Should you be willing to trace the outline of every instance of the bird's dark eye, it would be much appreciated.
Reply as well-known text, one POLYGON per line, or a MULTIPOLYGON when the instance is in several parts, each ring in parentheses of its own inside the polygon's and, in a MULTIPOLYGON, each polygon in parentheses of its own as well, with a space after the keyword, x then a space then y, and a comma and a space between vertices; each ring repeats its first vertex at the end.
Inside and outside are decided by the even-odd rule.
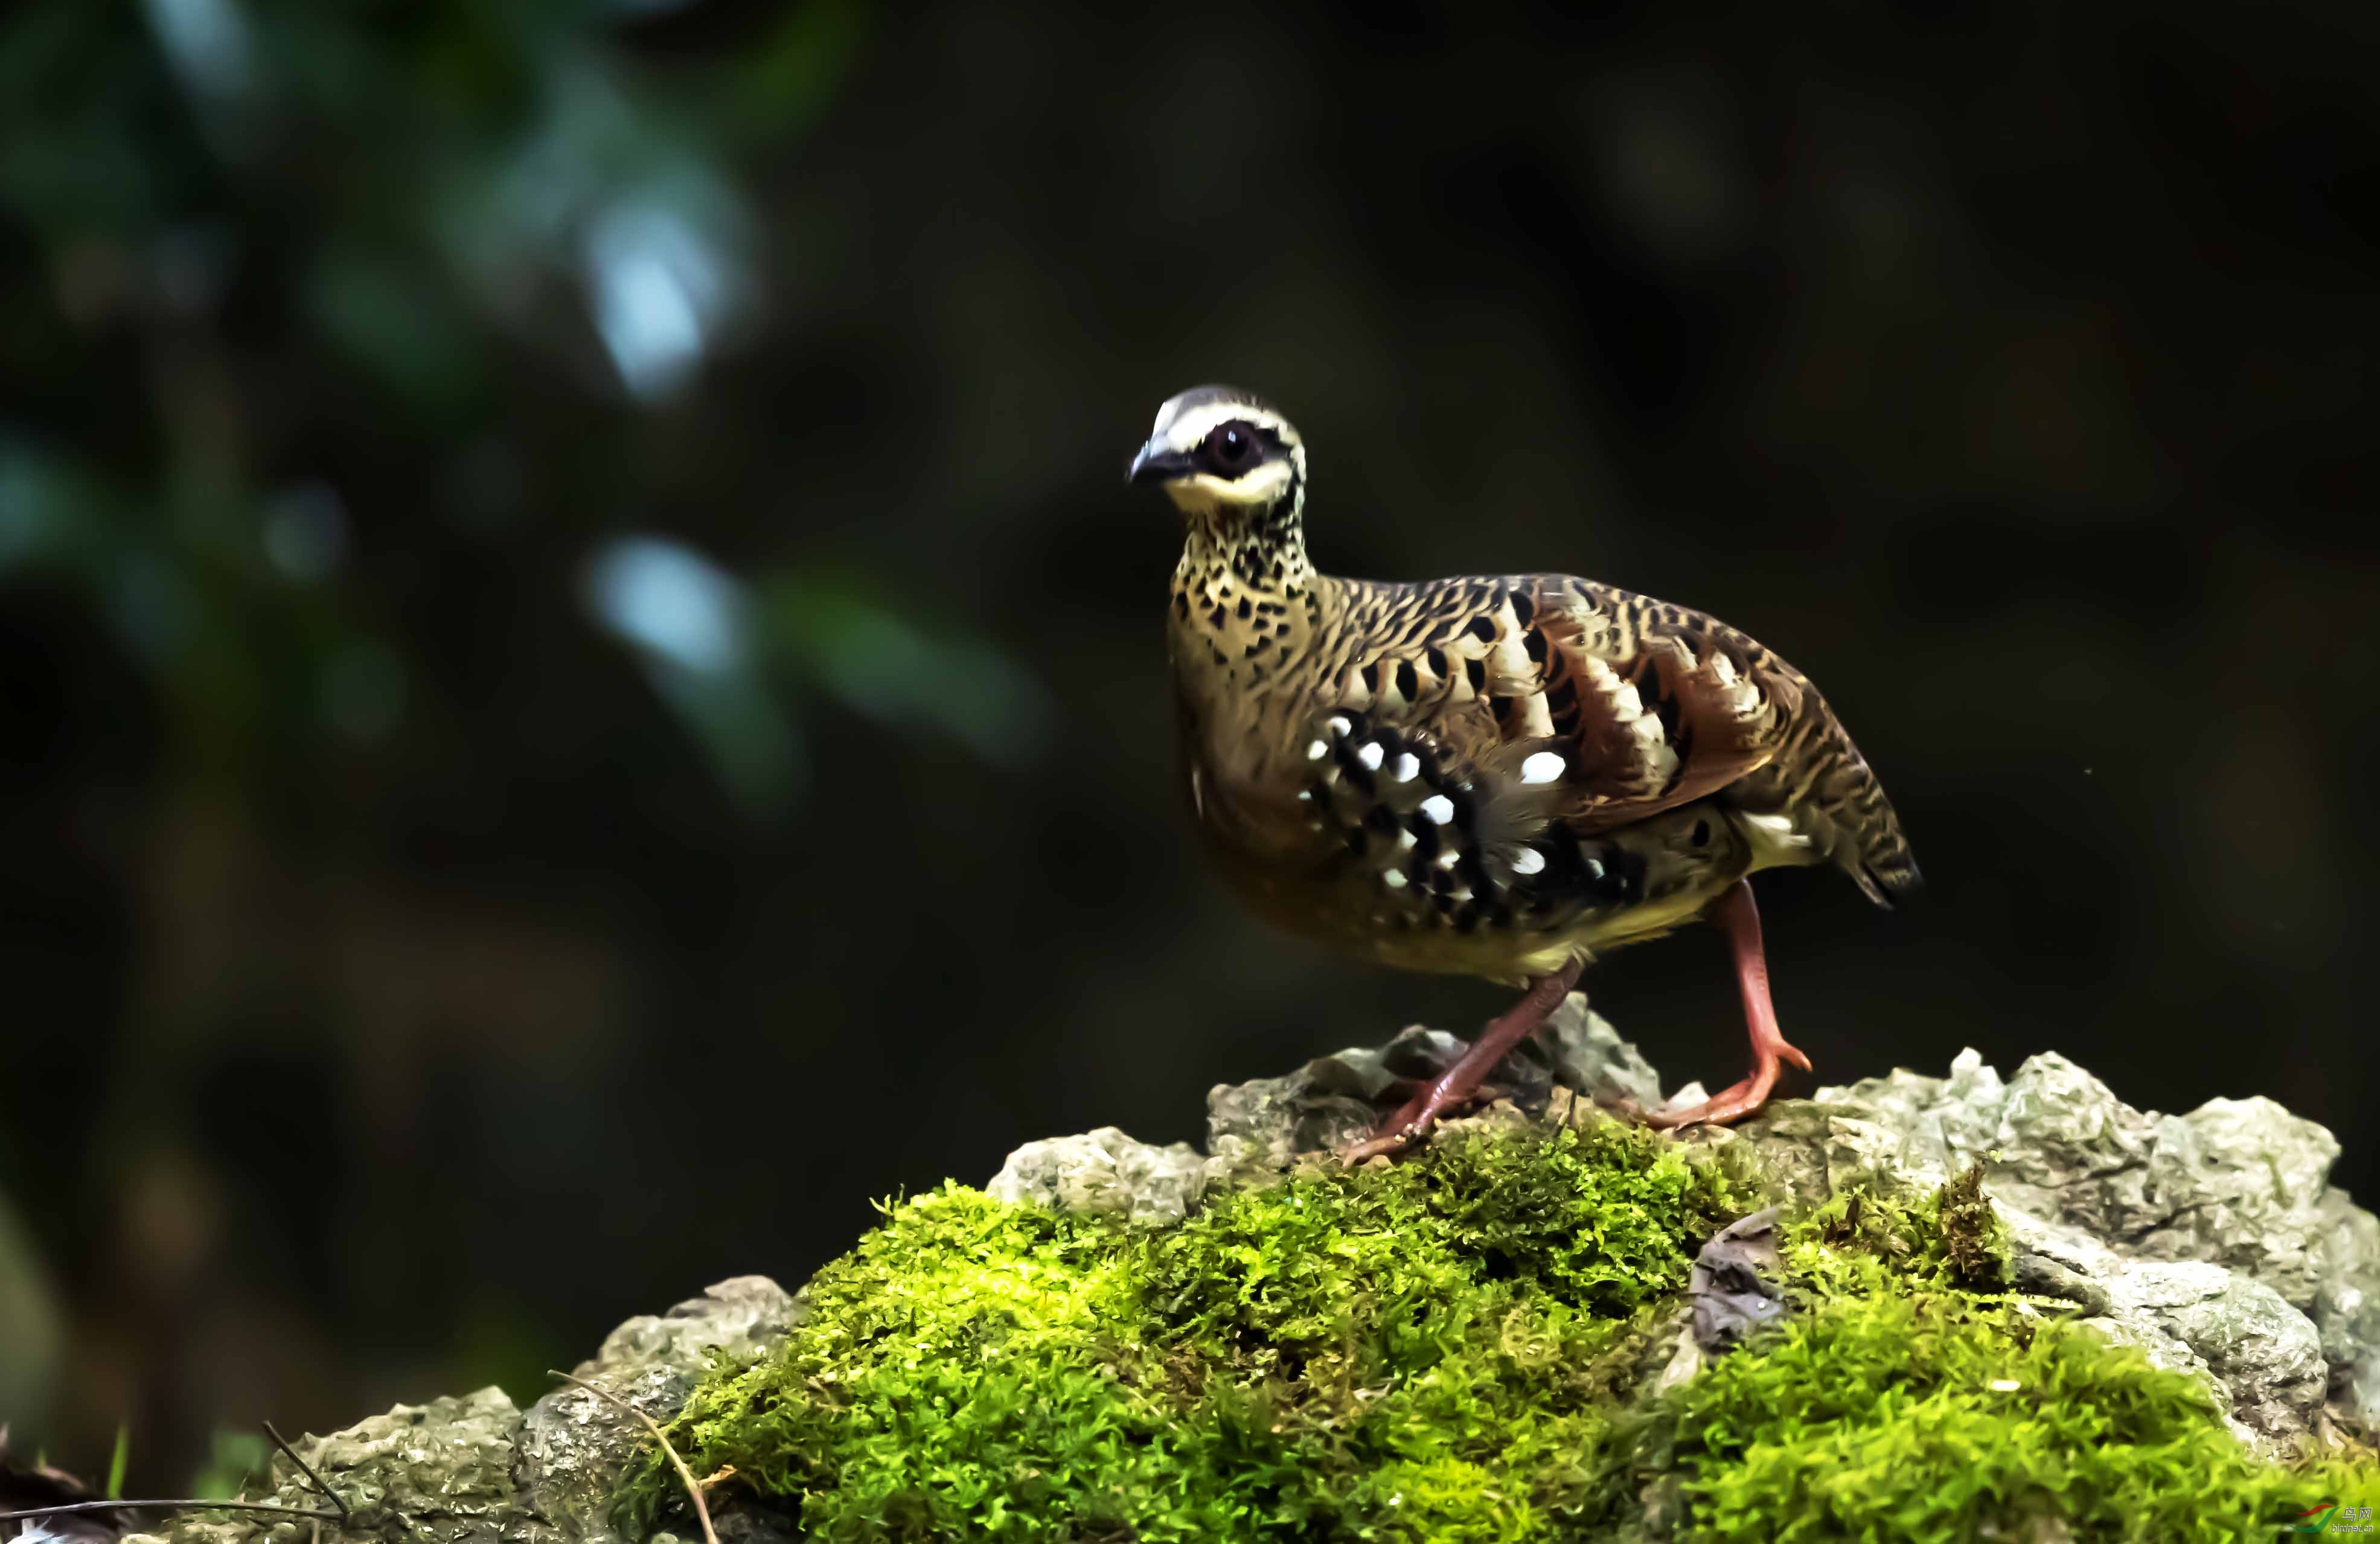
POLYGON ((1208 436, 1201 448, 1209 470, 1226 476, 1234 476, 1249 469, 1258 458, 1258 441, 1253 429, 1246 425, 1234 422, 1220 426, 1208 436))

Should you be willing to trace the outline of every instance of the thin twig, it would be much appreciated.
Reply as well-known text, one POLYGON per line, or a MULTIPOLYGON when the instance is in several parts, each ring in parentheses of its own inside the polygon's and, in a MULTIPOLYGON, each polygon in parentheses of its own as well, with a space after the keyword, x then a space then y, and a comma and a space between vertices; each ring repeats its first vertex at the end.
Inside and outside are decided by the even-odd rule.
POLYGON ((230 1510, 325 1519, 339 1519, 339 1513, 270 1503, 183 1498, 160 1500, 101 1500, 0 1512, 0 1523, 57 1515, 118 1510, 155 1510, 175 1511, 230 1510))
POLYGON ((322 1480, 320 1476, 278 1431, 272 1421, 268 1419, 262 1422, 264 1429, 280 1451, 291 1460, 311 1484, 312 1488, 337 1508, 344 1527, 350 1516, 348 1505, 322 1480))
POLYGON ((555 1369, 549 1369, 550 1374, 577 1386, 624 1411, 643 1424, 651 1434, 676 1471, 696 1510, 707 1544, 720 1544, 702 1490, 688 1467, 654 1419, 625 1399, 576 1376, 555 1369))

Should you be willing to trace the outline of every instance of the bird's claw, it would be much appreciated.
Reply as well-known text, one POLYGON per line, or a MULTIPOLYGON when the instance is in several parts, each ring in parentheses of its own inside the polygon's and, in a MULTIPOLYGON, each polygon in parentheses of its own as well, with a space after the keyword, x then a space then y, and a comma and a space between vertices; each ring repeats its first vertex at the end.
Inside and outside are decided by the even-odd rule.
POLYGON ((1401 1112, 1370 1137, 1345 1149, 1341 1155, 1343 1167, 1353 1168, 1378 1156, 1393 1156, 1406 1151, 1426 1138, 1439 1125, 1439 1115, 1433 1111, 1411 1117, 1401 1112))

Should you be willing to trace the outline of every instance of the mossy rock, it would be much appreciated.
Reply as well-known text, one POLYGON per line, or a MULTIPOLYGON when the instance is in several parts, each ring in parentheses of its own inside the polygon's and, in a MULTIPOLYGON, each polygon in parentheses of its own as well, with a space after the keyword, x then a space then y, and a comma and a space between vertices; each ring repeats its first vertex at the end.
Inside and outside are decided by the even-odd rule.
MULTIPOLYGON (((808 1285, 806 1317, 774 1356, 698 1387, 672 1429, 692 1466, 795 1511, 807 1536, 824 1540, 1425 1540, 1488 1544, 1564 1538, 2264 1539, 2281 1518, 2341 1493, 2380 1495, 2380 1473, 2351 1453, 2273 1462, 2240 1442, 2205 1383, 2070 1321, 2067 1305, 2008 1293, 2008 1247, 1973 1172, 1930 1198, 1843 1195, 1785 1224, 1779 1286, 1791 1312, 1707 1366, 1686 1334, 1688 1273, 1704 1240, 1757 1201, 1756 1185, 1715 1152, 1590 1115, 1580 1123, 1458 1130, 1404 1164, 1344 1171, 1314 1164, 1264 1188, 1220 1191, 1184 1220, 1160 1225, 1009 1203, 955 1185, 888 1208, 883 1224, 808 1285)), ((649 1522, 683 1505, 658 1465, 625 1499, 649 1522)))
MULTIPOLYGON (((749 1277, 623 1328, 577 1374, 665 1422, 705 1479, 722 1544, 837 1540, 1930 1540, 2267 1539, 2301 1512, 2333 1525, 2380 1501, 2366 1430, 2380 1405, 2380 1222, 2327 1181, 2336 1140, 2267 1100, 2214 1101, 2183 1116, 2137 1111, 2062 1057, 2034 1056, 2006 1080, 1969 1051, 1940 1079, 1904 1071, 1779 1104, 1736 1132, 1655 1136, 1596 1108, 1663 1102, 1655 1070, 1575 995, 1496 1076, 1500 1101, 1402 1162, 1342 1172, 1329 1154, 1463 1046, 1427 1029, 1211 1094, 1206 1148, 1146 1146, 1113 1129, 1027 1144, 983 1191, 953 1185, 886 1208, 884 1223, 795 1297, 749 1277)), ((184 1514, 140 1544, 685 1544, 698 1530, 640 1425, 578 1388, 554 1389, 524 1412, 497 1391, 398 1409, 297 1446, 356 1511, 348 1526, 245 1514, 184 1514)), ((275 1462, 272 1500, 318 1505, 295 1466, 275 1462)))

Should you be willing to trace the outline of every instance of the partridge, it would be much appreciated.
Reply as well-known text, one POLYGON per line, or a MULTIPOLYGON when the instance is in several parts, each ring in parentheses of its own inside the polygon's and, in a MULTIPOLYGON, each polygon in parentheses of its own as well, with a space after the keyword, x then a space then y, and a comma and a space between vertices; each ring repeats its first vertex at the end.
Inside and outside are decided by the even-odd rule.
POLYGON ((1391 967, 1477 976, 1525 988, 1462 1057, 1398 1109, 1349 1159, 1402 1149, 1470 1099, 1506 1053, 1537 1028, 1595 956, 1708 919, 1730 946, 1753 1054, 1751 1074, 1698 1105, 1647 1115, 1659 1125, 1734 1121, 1766 1103, 1783 1060, 1810 1064, 1782 1035, 1772 1006, 1750 874, 1777 865, 1833 864, 1880 906, 1916 888, 1919 871, 1879 781, 1809 679, 1753 638, 1701 612, 1578 577, 1543 573, 1389 583, 1333 577, 1314 570, 1303 537, 1308 461, 1300 435, 1279 411, 1246 391, 1207 385, 1167 400, 1129 469, 1132 482, 1160 484, 1185 519, 1186 539, 1172 583, 1168 649, 1178 719, 1178 778, 1204 842, 1229 885, 1258 913, 1288 930, 1391 967))

